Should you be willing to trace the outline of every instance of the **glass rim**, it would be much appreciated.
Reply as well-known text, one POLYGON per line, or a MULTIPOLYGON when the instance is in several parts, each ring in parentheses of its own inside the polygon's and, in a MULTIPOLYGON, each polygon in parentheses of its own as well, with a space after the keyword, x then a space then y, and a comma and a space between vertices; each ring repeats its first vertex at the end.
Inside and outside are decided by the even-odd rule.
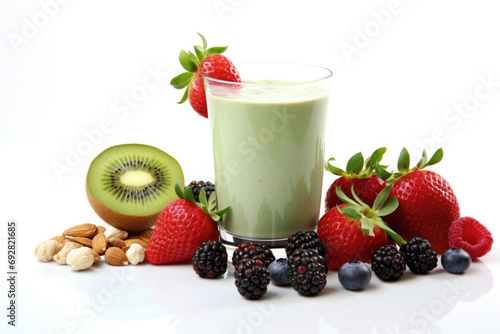
POLYGON ((290 65, 295 66, 308 67, 327 71, 326 72, 326 75, 321 77, 317 79, 305 81, 296 82, 276 83, 270 83, 248 82, 236 82, 213 78, 204 73, 202 73, 203 80, 211 81, 215 83, 235 85, 244 86, 242 85, 251 86, 288 86, 305 85, 314 83, 329 79, 333 76, 333 72, 329 69, 323 66, 315 65, 304 63, 280 62, 245 62, 243 63, 239 63, 240 66, 251 65, 290 65))

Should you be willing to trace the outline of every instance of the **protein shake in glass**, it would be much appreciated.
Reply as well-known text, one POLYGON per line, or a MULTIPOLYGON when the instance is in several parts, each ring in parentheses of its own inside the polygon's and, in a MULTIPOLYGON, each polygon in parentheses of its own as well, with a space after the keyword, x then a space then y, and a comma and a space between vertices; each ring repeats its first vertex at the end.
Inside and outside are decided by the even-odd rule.
POLYGON ((315 230, 320 211, 324 162, 325 129, 328 107, 329 86, 332 72, 325 68, 308 65, 273 63, 257 63, 237 66, 243 82, 239 83, 218 80, 205 76, 204 80, 212 138, 218 205, 220 209, 230 206, 230 210, 220 221, 222 242, 236 244, 249 241, 259 241, 271 247, 284 247, 289 236, 299 231, 315 230))

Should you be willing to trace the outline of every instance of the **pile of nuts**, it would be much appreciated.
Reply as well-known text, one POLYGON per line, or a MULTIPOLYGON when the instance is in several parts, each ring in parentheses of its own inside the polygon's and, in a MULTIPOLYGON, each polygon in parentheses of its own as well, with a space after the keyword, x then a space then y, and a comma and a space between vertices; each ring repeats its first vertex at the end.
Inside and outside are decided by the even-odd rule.
POLYGON ((61 264, 69 264, 74 271, 84 270, 90 267, 95 263, 99 261, 103 254, 107 264, 115 266, 124 266, 130 264, 135 265, 145 260, 145 249, 153 233, 153 229, 148 229, 136 234, 129 234, 128 232, 111 227, 98 226, 93 224, 81 224, 72 227, 66 230, 59 236, 38 243, 35 248, 34 253, 38 260, 45 262, 51 261, 52 259, 61 264))

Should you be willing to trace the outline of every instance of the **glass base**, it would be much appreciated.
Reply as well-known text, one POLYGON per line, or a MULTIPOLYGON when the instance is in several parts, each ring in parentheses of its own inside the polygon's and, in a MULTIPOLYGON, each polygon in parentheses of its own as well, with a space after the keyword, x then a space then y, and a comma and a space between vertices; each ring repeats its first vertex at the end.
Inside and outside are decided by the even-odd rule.
POLYGON ((288 237, 282 238, 253 238, 245 237, 234 235, 228 232, 222 228, 220 228, 220 239, 222 243, 228 245, 233 246, 237 246, 242 243, 249 242, 260 242, 266 246, 270 248, 286 248, 288 237))

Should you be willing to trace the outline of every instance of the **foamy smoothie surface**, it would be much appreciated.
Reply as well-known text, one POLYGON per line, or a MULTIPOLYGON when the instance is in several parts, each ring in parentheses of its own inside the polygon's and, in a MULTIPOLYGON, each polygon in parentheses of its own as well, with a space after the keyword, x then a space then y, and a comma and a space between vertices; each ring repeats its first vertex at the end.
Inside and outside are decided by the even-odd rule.
POLYGON ((327 91, 323 88, 305 83, 294 81, 262 80, 248 80, 238 84, 231 85, 228 90, 228 85, 212 85, 210 94, 215 97, 249 102, 249 103, 270 102, 288 102, 308 100, 314 99, 323 96, 327 95, 327 91))

